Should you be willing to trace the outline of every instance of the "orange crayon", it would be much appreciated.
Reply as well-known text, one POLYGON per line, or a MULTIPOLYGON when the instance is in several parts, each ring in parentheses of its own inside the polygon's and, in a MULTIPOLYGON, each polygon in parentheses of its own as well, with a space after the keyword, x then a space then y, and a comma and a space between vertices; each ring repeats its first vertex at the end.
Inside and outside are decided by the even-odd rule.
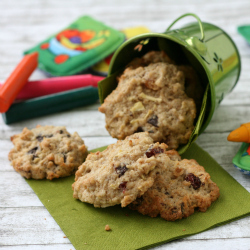
POLYGON ((0 112, 3 113, 7 111, 11 105, 22 88, 23 88, 32 72, 37 68, 38 64, 38 54, 39 53, 35 52, 34 53, 24 56, 23 58, 0 89, 0 112))
POLYGON ((246 123, 244 124, 243 124, 238 128, 232 131, 228 136, 227 140, 230 141, 237 142, 241 142, 250 143, 250 123, 246 123))

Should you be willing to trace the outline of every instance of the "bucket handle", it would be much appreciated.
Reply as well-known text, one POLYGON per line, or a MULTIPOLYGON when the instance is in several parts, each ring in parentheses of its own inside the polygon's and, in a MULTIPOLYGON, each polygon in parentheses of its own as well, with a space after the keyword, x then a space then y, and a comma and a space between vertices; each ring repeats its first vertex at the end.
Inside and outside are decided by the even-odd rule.
POLYGON ((202 41, 203 42, 205 38, 204 32, 201 20, 200 19, 198 16, 192 13, 189 13, 185 14, 176 19, 167 29, 166 31, 169 31, 173 25, 181 19, 187 16, 192 16, 197 19, 200 29, 201 35, 200 41, 202 41))

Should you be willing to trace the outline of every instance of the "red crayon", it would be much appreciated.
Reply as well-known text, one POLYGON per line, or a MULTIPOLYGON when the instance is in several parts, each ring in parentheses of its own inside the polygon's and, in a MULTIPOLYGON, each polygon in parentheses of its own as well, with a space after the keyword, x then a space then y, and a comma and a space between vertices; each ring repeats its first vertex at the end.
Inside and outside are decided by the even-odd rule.
POLYGON ((35 53, 29 54, 23 57, 23 58, 3 85, 1 86, 0 91, 0 112, 3 113, 7 111, 15 99, 18 94, 27 82, 28 78, 37 67, 38 65, 38 54, 36 51, 35 53))
POLYGON ((27 82, 26 84, 18 95, 16 99, 29 99, 42 96, 53 94, 78 88, 80 88, 90 86, 97 87, 98 82, 104 79, 104 77, 91 75, 92 74, 87 74, 85 75, 76 75, 72 76, 56 77, 44 79, 43 80, 33 81, 27 82))

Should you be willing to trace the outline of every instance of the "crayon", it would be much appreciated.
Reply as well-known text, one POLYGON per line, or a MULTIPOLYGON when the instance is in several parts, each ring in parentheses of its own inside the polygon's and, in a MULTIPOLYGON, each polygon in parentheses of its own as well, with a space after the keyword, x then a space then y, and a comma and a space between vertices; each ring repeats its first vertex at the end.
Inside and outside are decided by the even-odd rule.
POLYGON ((46 115, 67 110, 95 103, 99 98, 98 93, 98 89, 91 86, 85 87, 53 94, 31 99, 18 103, 13 104, 7 112, 2 114, 2 117, 5 123, 8 124, 28 119, 46 115))
POLYGON ((71 76, 57 77, 49 78, 41 80, 27 82, 26 84, 19 93, 16 98, 16 100, 22 100, 34 98, 46 95, 54 94, 60 92, 66 91, 78 88, 89 86, 97 87, 98 86, 98 82, 104 79, 104 77, 100 76, 96 76, 89 74, 85 74, 87 75, 77 75, 71 76))
POLYGON ((238 128, 232 131, 228 136, 227 140, 230 141, 237 142, 241 142, 250 143, 250 123, 246 123, 244 124, 243 124, 238 128))
POLYGON ((23 88, 32 72, 37 68, 38 62, 38 54, 39 53, 35 52, 34 53, 24 56, 20 63, 17 66, 6 81, 1 87, 0 90, 0 112, 3 113, 7 111, 11 105, 22 88, 23 88))

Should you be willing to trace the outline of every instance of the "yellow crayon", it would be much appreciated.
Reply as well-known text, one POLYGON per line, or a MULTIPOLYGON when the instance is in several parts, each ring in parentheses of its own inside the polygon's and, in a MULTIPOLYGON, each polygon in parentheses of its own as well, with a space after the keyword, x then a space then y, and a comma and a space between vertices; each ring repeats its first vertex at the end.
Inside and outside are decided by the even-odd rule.
POLYGON ((246 123, 244 124, 243 124, 238 128, 232 131, 228 136, 227 140, 230 141, 237 142, 241 142, 250 143, 250 123, 246 123))

